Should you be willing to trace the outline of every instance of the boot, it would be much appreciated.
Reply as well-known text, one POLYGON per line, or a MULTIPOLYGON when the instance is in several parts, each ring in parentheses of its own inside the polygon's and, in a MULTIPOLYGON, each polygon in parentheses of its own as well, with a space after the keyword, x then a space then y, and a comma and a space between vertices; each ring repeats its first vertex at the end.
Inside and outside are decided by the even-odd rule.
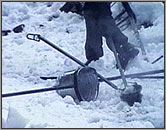
POLYGON ((127 46, 124 47, 126 53, 127 52, 129 55, 130 59, 134 59, 139 53, 139 50, 135 48, 132 44, 128 43, 127 46))
MULTIPOLYGON (((118 56, 123 70, 125 70, 127 66, 129 61, 132 59, 133 59, 139 54, 139 50, 135 48, 134 47, 133 45, 129 44, 122 49, 126 50, 122 53, 118 53, 120 54, 118 56)), ((117 64, 116 67, 117 68, 118 68, 117 64)))

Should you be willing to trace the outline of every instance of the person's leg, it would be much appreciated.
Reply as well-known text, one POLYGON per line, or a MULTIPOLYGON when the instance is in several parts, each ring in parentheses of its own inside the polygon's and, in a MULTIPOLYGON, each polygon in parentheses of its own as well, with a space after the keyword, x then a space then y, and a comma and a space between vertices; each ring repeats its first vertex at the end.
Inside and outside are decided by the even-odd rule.
POLYGON ((64 6, 60 8, 60 11, 63 11, 67 13, 72 10, 73 7, 75 6, 76 2, 67 2, 63 5, 64 6))
POLYGON ((101 57, 103 56, 102 41, 102 36, 98 30, 97 24, 97 20, 94 18, 93 17, 91 13, 92 12, 87 11, 87 13, 85 10, 84 14, 86 25, 86 38, 85 49, 86 57, 87 59, 92 61, 93 60, 97 60, 101 57))
POLYGON ((129 60, 133 58, 137 55, 138 55, 139 51, 138 49, 135 49, 133 45, 129 43, 128 44, 128 39, 120 30, 116 25, 114 20, 112 16, 108 17, 105 17, 100 19, 100 29, 102 30, 103 34, 106 39, 107 46, 112 50, 111 45, 113 43, 114 43, 116 50, 117 50, 119 59, 121 63, 122 68, 125 69, 127 65, 129 60))
MULTIPOLYGON (((118 51, 117 53, 119 54, 117 54, 121 65, 122 69, 125 70, 127 66, 129 60, 128 60, 124 57, 128 57, 128 53, 124 53, 123 50, 124 52, 123 48, 118 50, 119 51, 121 50, 120 54, 118 51)), ((112 46, 113 43, 115 45, 113 46, 117 45, 113 42, 113 40, 110 36, 106 36, 106 42, 109 49, 113 51, 112 46)), ((116 64, 117 69, 118 67, 118 65, 116 64)), ((117 47, 115 47, 116 50, 117 52, 117 49, 116 49, 117 47)))

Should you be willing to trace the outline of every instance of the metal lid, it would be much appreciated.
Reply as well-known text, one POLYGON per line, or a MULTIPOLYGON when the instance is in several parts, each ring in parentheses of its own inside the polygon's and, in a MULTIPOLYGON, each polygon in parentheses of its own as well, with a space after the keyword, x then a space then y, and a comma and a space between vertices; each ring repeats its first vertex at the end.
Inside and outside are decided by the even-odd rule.
POLYGON ((75 74, 75 91, 77 96, 80 101, 89 101, 96 100, 97 96, 98 96, 99 88, 99 83, 97 74, 95 70, 95 69, 88 67, 83 67, 85 68, 80 68, 75 74))

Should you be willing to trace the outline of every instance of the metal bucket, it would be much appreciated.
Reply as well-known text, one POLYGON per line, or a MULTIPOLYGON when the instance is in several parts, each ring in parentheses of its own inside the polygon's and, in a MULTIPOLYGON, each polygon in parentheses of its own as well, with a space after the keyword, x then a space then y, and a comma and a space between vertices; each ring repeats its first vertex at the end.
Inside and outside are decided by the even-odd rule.
POLYGON ((127 91, 122 93, 122 95, 120 97, 122 100, 126 102, 131 106, 135 103, 133 102, 137 102, 141 103, 142 101, 142 93, 141 95, 142 86, 137 84, 138 83, 136 83, 132 84, 133 91, 132 89, 132 91, 128 91, 127 93, 127 91))
POLYGON ((57 93, 63 97, 67 96, 67 95, 71 96, 75 99, 78 99, 80 101, 92 101, 96 100, 97 96, 98 96, 99 88, 99 82, 97 74, 95 70, 95 69, 88 67, 82 67, 84 68, 79 68, 78 70, 71 72, 63 76, 59 79, 59 83, 58 87, 63 86, 73 86, 73 88, 70 88, 61 90, 57 90, 57 93))

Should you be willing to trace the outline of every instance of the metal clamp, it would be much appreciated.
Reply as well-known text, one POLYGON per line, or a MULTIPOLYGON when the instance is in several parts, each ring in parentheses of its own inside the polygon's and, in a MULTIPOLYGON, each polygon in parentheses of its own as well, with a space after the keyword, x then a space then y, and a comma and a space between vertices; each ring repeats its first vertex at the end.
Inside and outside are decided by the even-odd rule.
POLYGON ((27 34, 26 38, 27 36, 27 39, 32 40, 39 42, 40 40, 40 35, 38 34, 29 34, 31 33, 27 34))

